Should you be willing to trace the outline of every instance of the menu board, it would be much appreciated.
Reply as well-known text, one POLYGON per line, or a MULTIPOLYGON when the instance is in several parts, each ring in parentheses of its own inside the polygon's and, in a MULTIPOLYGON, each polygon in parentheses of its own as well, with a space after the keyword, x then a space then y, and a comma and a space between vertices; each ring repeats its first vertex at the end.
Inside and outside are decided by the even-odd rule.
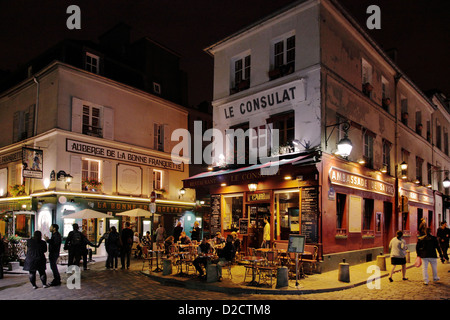
POLYGON ((306 236, 306 243, 318 243, 318 235, 317 231, 318 221, 318 187, 303 187, 301 193, 301 234, 306 236))
POLYGON ((242 235, 246 235, 248 234, 249 220, 246 218, 243 218, 239 219, 239 233, 242 235))
POLYGON ((211 195, 211 208, 210 225, 210 229, 211 235, 215 235, 217 232, 221 232, 221 202, 220 204, 221 196, 219 195, 211 195))

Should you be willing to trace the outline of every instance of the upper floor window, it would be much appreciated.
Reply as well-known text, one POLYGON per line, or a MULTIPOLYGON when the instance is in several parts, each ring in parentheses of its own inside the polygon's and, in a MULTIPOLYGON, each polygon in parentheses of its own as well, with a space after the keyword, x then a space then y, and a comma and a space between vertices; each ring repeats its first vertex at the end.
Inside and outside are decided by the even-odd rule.
POLYGON ((389 112, 389 107, 391 103, 390 95, 389 90, 389 83, 382 75, 382 106, 384 110, 389 112))
POLYGON ((364 145, 363 153, 364 159, 367 167, 372 168, 373 168, 373 146, 374 134, 368 130, 366 129, 363 134, 363 147, 364 145))
POLYGON ((295 114, 293 110, 289 112, 272 115, 268 121, 268 123, 271 123, 273 129, 278 129, 279 139, 279 147, 290 147, 291 142, 295 139, 295 114))
POLYGON ((32 105, 25 109, 26 110, 18 111, 14 112, 13 119, 13 143, 27 139, 33 136, 34 132, 34 127, 35 115, 34 117, 35 109, 35 105, 32 105))
POLYGON ((102 137, 101 118, 101 108, 88 105, 83 105, 82 122, 82 133, 85 134, 97 137, 102 137))
POLYGON ((232 94, 249 88, 250 86, 251 61, 251 56, 249 55, 242 56, 232 60, 232 80, 230 94, 232 94))
POLYGON ((295 68, 295 35, 291 35, 277 40, 273 43, 273 55, 272 68, 269 72, 269 76, 271 80, 294 72, 295 68))
POLYGON ((382 150, 382 154, 383 166, 386 170, 386 173, 390 174, 391 170, 390 169, 390 152, 392 144, 388 141, 384 139, 383 138, 382 150))
POLYGON ((163 172, 159 170, 153 170, 153 189, 156 190, 161 190, 163 185, 162 182, 163 184, 162 178, 163 180, 163 172))
POLYGON ((423 182, 423 178, 422 174, 423 170, 423 164, 424 160, 422 158, 418 157, 416 157, 416 179, 420 181, 418 182, 423 182))
POLYGON ((408 102, 407 98, 406 98, 402 96, 401 99, 401 121, 404 125, 408 126, 408 120, 409 116, 408 109, 408 102))
POLYGON ((442 150, 442 127, 439 121, 437 119, 436 121, 436 147, 442 150))
POLYGON ((158 150, 159 151, 164 151, 164 125, 162 124, 155 123, 154 126, 154 149, 158 150))
POLYGON ((85 69, 90 72, 97 74, 99 74, 99 63, 100 59, 99 56, 97 56, 88 52, 86 52, 85 69))
POLYGON ((361 73, 362 79, 362 90, 364 94, 370 98, 372 93, 373 88, 372 83, 372 67, 370 63, 369 63, 364 59, 362 59, 361 61, 362 71, 362 75, 361 73))

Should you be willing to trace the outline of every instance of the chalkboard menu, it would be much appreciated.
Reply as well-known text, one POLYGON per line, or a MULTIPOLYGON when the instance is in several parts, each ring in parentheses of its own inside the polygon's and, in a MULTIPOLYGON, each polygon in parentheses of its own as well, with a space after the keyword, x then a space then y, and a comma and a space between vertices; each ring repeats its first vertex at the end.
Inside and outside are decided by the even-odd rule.
POLYGON ((301 193, 301 234, 306 236, 306 243, 318 243, 317 223, 318 224, 318 187, 303 187, 301 193))
POLYGON ((239 233, 242 235, 246 235, 248 234, 249 220, 246 218, 243 218, 239 219, 239 233))
POLYGON ((221 232, 221 205, 220 201, 221 197, 220 195, 211 195, 211 204, 210 229, 211 235, 215 235, 217 232, 221 232))

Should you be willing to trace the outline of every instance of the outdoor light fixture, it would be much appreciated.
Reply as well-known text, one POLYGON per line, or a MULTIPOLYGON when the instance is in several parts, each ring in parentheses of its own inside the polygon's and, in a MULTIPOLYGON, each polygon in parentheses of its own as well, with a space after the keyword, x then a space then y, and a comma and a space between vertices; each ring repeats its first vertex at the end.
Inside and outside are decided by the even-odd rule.
POLYGON ((219 186, 224 187, 228 184, 224 183, 220 183, 222 184, 219 186))
POLYGON ((400 165, 401 170, 407 170, 408 166, 408 165, 404 160, 400 165))
POLYGON ((284 176, 284 179, 287 180, 291 180, 292 178, 292 176, 288 175, 284 176))
POLYGON ((48 189, 48 188, 50 184, 50 180, 49 178, 45 178, 43 182, 44 188, 47 189, 48 189))
POLYGON ((185 195, 186 191, 184 188, 181 188, 179 191, 179 199, 183 197, 185 195))
POLYGON ((250 183, 249 185, 248 183, 248 188, 250 192, 253 192, 257 190, 257 183, 250 183))
POLYGON ((327 147, 328 141, 331 136, 332 132, 334 131, 335 127, 342 125, 342 129, 345 133, 344 138, 343 138, 339 141, 337 145, 337 150, 338 148, 337 154, 341 156, 346 158, 351 154, 352 148, 352 143, 350 139, 348 137, 348 131, 350 127, 350 125, 349 121, 344 121, 331 125, 325 126, 325 136, 326 138, 325 143, 325 147, 327 147), (329 136, 327 136, 326 129, 330 127, 334 127, 333 128, 329 136))
POLYGON ((449 188, 450 186, 450 181, 448 177, 443 181, 443 187, 445 188, 449 188))
POLYGON ((366 162, 364 158, 360 158, 360 160, 359 158, 357 162, 362 165, 364 165, 366 162))
POLYGON ((385 173, 387 173, 388 169, 387 171, 387 166, 383 166, 380 170, 380 172, 385 173))

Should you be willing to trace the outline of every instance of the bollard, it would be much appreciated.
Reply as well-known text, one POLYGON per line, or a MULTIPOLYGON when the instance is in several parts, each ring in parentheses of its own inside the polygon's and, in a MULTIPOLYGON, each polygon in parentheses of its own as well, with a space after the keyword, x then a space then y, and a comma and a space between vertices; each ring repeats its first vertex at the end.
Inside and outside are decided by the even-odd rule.
POLYGON ((384 271, 388 270, 386 268, 386 257, 383 255, 378 255, 377 258, 377 266, 379 267, 380 271, 384 271))
POLYGON ((288 285, 288 268, 286 267, 280 267, 278 268, 277 269, 277 281, 276 288, 280 288, 287 287, 288 285))
POLYGON ((163 275, 171 275, 172 273, 172 261, 169 259, 164 259, 163 262, 163 275))
MULTIPOLYGON (((19 270, 20 268, 20 263, 18 262, 9 262, 8 265, 8 270, 11 271, 19 270)), ((1 267, 3 267, 2 265, 1 267)))
POLYGON ((217 280, 217 265, 215 264, 207 264, 206 269, 206 282, 216 282, 217 280))
POLYGON ((410 255, 410 251, 408 250, 406 250, 406 263, 411 263, 410 255))
POLYGON ((339 264, 339 267, 338 280, 344 282, 350 282, 349 265, 348 263, 345 263, 345 259, 343 259, 343 262, 339 264))

